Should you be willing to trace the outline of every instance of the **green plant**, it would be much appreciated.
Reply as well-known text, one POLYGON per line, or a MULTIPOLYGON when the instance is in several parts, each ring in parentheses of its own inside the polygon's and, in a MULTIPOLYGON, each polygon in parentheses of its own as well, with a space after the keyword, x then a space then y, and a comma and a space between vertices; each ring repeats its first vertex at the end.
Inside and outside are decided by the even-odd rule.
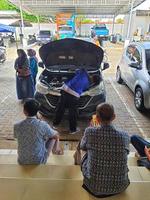
MULTIPOLYGON (((18 12, 19 13, 20 13, 20 9, 19 8, 8 1, 6 0, 0 0, 0 10, 14 10, 18 12)), ((23 16, 24 20, 35 23, 37 23, 37 17, 34 15, 28 13, 24 11, 23 12, 23 16)), ((46 22, 50 21, 45 17, 41 17, 40 15, 39 20, 40 18, 40 22, 46 22)))

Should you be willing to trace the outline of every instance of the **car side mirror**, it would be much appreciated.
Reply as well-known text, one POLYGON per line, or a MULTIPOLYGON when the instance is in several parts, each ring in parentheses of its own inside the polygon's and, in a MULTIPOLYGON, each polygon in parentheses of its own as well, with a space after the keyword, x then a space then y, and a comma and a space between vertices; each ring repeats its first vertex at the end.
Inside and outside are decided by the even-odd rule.
POLYGON ((44 66, 43 62, 39 62, 38 65, 39 67, 44 68, 44 66))
POLYGON ((109 68, 109 63, 104 62, 102 65, 101 70, 102 68, 102 72, 103 71, 109 68))
POLYGON ((140 65, 141 64, 137 62, 133 62, 128 65, 132 68, 138 69, 141 69, 140 65))

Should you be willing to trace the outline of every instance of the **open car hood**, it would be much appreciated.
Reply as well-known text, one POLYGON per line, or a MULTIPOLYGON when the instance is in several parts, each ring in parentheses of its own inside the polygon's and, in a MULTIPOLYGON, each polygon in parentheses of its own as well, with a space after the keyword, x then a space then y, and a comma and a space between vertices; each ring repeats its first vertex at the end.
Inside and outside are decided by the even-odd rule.
POLYGON ((46 68, 55 68, 60 67, 58 68, 63 70, 64 66, 69 66, 75 68, 79 68, 81 67, 87 69, 91 69, 95 70, 100 68, 100 65, 103 59, 103 55, 104 53, 102 49, 94 44, 93 43, 77 39, 70 38, 66 38, 61 40, 53 41, 42 46, 39 50, 39 54, 46 68))

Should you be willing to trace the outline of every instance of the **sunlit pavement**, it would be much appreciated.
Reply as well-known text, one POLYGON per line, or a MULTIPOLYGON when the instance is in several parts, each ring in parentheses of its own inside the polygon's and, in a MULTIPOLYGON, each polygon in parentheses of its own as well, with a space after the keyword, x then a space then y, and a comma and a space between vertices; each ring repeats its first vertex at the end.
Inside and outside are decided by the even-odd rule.
MULTIPOLYGON (((135 109, 133 99, 133 95, 127 86, 117 84, 115 80, 115 73, 116 67, 122 52, 123 47, 120 43, 116 45, 108 43, 105 46, 108 56, 110 64, 110 69, 106 70, 103 74, 105 80, 105 84, 107 92, 107 101, 113 104, 115 108, 117 118, 116 116, 115 124, 118 128, 123 129, 131 134, 138 134, 143 136, 150 137, 150 116, 149 112, 142 114, 135 109)), ((9 148, 13 142, 8 140, 13 140, 13 124, 17 121, 23 119, 24 117, 22 113, 22 104, 18 101, 16 97, 15 82, 15 78, 14 61, 16 57, 16 48, 8 48, 7 51, 7 60, 4 64, 0 64, 0 148, 9 148)), ((36 46, 36 51, 38 48, 36 46)), ((86 126, 86 124, 83 125, 86 126)))

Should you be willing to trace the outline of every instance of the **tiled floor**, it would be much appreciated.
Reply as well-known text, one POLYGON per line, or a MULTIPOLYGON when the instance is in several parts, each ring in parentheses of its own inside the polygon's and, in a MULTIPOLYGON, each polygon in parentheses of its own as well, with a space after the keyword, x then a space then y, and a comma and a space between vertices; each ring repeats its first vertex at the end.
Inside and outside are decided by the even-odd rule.
MULTIPOLYGON (((117 63, 121 55, 122 51, 122 46, 118 45, 109 44, 106 49, 108 54, 110 64, 111 64, 110 68, 104 72, 103 76, 104 76, 107 93, 107 100, 114 105, 116 113, 116 117, 115 124, 118 128, 123 129, 131 134, 137 134, 146 136, 150 138, 150 114, 148 113, 142 114, 137 111, 134 106, 133 101, 133 95, 128 88, 124 85, 118 85, 115 81, 114 76, 115 78, 115 72, 117 63)), ((14 49, 8 49, 7 54, 7 60, 5 63, 0 65, 0 148, 16 148, 16 143, 13 137, 13 124, 17 121, 23 119, 24 117, 22 113, 22 104, 18 101, 16 97, 15 84, 15 71, 13 65, 16 55, 14 49)), ((80 139, 82 134, 70 135, 66 131, 65 135, 61 133, 61 138, 63 141, 70 140, 74 140, 75 142, 70 143, 70 148, 74 148, 77 144, 76 140, 80 139)), ((89 122, 88 120, 82 120, 78 123, 82 130, 83 128, 88 126, 89 122)), ((68 122, 64 119, 64 126, 67 131, 68 128, 68 122)), ((65 147, 68 148, 67 144, 65 147)), ((65 145, 65 142, 62 144, 65 145)), ((38 70, 41 71, 41 69, 38 70)))

